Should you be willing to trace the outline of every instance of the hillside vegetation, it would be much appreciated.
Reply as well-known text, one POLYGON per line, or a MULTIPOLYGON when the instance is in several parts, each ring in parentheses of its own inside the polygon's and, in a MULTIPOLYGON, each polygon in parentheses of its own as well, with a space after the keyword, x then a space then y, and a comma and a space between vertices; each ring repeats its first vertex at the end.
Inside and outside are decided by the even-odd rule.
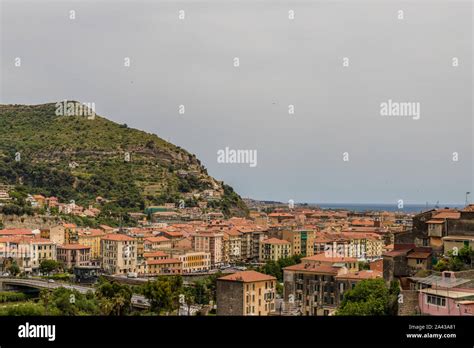
POLYGON ((155 135, 121 125, 96 115, 93 120, 83 116, 57 116, 55 103, 31 106, 21 105, 0 105, 0 183, 14 185, 18 191, 57 197, 64 201, 74 200, 79 204, 89 204, 99 195, 109 201, 103 212, 120 210, 133 211, 142 211, 146 206, 162 204, 166 202, 178 202, 183 198, 189 207, 196 205, 204 190, 213 190, 221 194, 220 199, 210 202, 210 206, 221 209, 227 215, 244 215, 248 212, 245 204, 232 188, 210 177, 196 156, 179 147, 167 142, 155 135))

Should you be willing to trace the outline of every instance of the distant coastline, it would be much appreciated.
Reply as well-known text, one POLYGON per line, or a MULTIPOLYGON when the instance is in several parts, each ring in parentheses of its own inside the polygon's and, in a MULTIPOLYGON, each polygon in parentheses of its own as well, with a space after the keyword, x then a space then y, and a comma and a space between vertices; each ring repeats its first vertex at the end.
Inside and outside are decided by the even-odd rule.
POLYGON ((403 209, 399 209, 396 203, 392 204, 362 203, 308 203, 308 205, 313 206, 318 206, 323 209, 338 209, 362 212, 367 211, 387 211, 394 212, 398 211, 408 213, 416 213, 432 209, 449 207, 450 208, 460 208, 464 207, 464 204, 441 204, 443 203, 435 204, 404 204, 403 209))

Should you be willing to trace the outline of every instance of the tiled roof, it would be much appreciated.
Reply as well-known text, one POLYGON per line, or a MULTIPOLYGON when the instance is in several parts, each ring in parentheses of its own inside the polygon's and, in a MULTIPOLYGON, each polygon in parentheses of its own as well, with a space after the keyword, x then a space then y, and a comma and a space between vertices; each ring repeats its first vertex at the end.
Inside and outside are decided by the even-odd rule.
POLYGON ((217 279, 220 280, 230 281, 247 282, 256 282, 261 281, 276 280, 276 278, 275 277, 258 272, 251 270, 247 271, 237 272, 217 279))
POLYGON ((306 263, 302 263, 290 266, 284 268, 284 270, 291 271, 301 271, 315 273, 320 274, 331 274, 336 275, 340 269, 326 264, 306 263))
POLYGON ((338 275, 337 278, 340 279, 355 279, 353 280, 362 279, 372 279, 381 278, 383 277, 383 273, 379 271, 369 270, 361 270, 363 271, 353 272, 349 272, 345 274, 338 275))
POLYGON ((333 257, 328 256, 324 253, 320 253, 315 255, 303 258, 302 261, 311 261, 332 262, 357 262, 357 258, 347 257, 341 257, 337 256, 333 257))
POLYGON ((285 240, 283 240, 275 238, 271 238, 263 240, 262 239, 262 243, 269 244, 287 245, 291 244, 291 243, 285 240))
POLYGON ((58 245, 57 248, 60 249, 74 250, 85 249, 90 249, 90 246, 87 246, 79 244, 65 244, 61 245, 58 245))
POLYGON ((173 258, 167 258, 169 259, 151 260, 146 260, 146 264, 149 265, 166 264, 177 264, 177 263, 181 264, 182 262, 181 260, 173 258))
POLYGON ((119 234, 113 233, 112 234, 108 234, 106 235, 102 238, 103 240, 118 241, 134 241, 135 239, 129 236, 123 234, 119 234))

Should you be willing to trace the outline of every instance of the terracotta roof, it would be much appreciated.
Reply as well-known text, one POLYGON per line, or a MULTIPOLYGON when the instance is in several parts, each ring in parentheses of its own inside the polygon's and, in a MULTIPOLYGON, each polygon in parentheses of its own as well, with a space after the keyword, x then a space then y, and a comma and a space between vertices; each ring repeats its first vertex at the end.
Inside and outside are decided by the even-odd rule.
POLYGON ((333 257, 326 256, 326 254, 324 253, 320 253, 315 255, 307 257, 302 258, 302 261, 312 261, 331 262, 335 262, 333 263, 340 262, 349 262, 354 263, 352 262, 357 262, 357 258, 347 257, 341 257, 337 256, 333 257))
POLYGON ((353 272, 349 272, 345 274, 338 275, 337 278, 340 279, 369 279, 382 278, 383 276, 383 272, 371 270, 361 270, 363 271, 353 272))
POLYGON ((90 246, 87 246, 79 244, 64 244, 62 245, 58 245, 57 248, 60 249, 76 250, 81 249, 90 249, 90 246))
POLYGON ((460 212, 442 212, 437 214, 432 217, 434 219, 459 219, 460 217, 460 212))
POLYGON ((105 232, 103 230, 99 229, 82 229, 78 231, 78 235, 81 236, 100 236, 105 235, 105 232))
POLYGON ((329 265, 325 264, 307 263, 302 263, 290 266, 284 268, 284 270, 293 271, 302 271, 314 273, 332 274, 335 275, 339 272, 339 268, 333 267, 329 265))
POLYGON ((151 260, 146 260, 146 264, 148 265, 165 264, 169 264, 174 263, 172 264, 179 263, 181 264, 182 262, 181 260, 173 258, 167 258, 169 259, 151 260))
POLYGON ((63 223, 63 227, 66 228, 76 228, 77 226, 75 224, 67 223, 63 223))
POLYGON ((165 242, 169 242, 170 240, 170 239, 163 236, 158 236, 154 237, 146 237, 145 240, 146 241, 153 243, 165 242))
POLYGON ((386 256, 387 256, 391 257, 403 255, 408 254, 406 253, 410 250, 408 249, 402 249, 400 250, 394 250, 386 252, 385 252, 381 255, 386 256))
POLYGON ((261 281, 276 280, 276 278, 275 277, 258 272, 251 270, 247 271, 237 272, 217 279, 220 280, 228 281, 249 282, 256 282, 261 281))
POLYGON ((275 238, 271 238, 263 240, 262 239, 262 243, 269 244, 287 245, 291 244, 291 243, 285 240, 283 240, 275 238))
POLYGON ((407 259, 408 258, 425 259, 429 257, 431 254, 430 252, 419 252, 415 251, 415 252, 410 253, 407 255, 407 259))
POLYGON ((31 229, 13 228, 11 229, 4 229, 0 230, 0 235, 28 235, 33 234, 32 230, 31 229))
POLYGON ((113 233, 112 234, 108 234, 106 235, 102 238, 103 240, 120 241, 134 241, 135 239, 129 236, 123 234, 119 234, 113 233))

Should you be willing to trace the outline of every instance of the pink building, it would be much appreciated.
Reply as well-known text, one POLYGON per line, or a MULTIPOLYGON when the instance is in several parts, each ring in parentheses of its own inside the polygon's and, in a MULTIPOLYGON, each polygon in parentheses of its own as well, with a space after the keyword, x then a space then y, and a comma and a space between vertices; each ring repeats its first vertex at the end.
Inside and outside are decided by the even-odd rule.
POLYGON ((419 290, 419 309, 422 315, 462 316, 469 315, 474 315, 474 289, 470 288, 427 288, 419 290))
POLYGON ((72 268, 75 266, 85 266, 90 264, 90 247, 88 246, 77 244, 66 244, 62 245, 57 245, 57 260, 63 262, 66 268, 72 268))

